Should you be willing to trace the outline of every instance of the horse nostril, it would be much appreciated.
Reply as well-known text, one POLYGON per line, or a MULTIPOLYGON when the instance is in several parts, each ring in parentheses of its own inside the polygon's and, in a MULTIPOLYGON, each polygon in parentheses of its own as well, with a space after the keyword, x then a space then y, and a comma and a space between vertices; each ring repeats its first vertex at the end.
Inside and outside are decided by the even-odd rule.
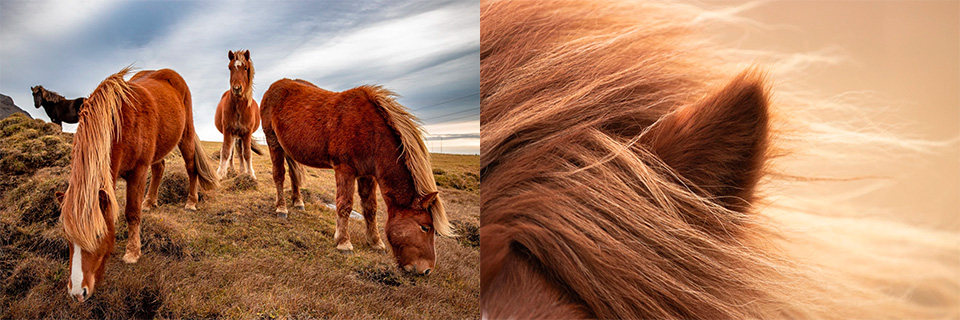
POLYGON ((426 269, 423 274, 425 275, 429 275, 430 274, 432 270, 430 269, 426 269))
POLYGON ((83 298, 86 299, 88 294, 87 288, 83 288, 82 295, 83 298))

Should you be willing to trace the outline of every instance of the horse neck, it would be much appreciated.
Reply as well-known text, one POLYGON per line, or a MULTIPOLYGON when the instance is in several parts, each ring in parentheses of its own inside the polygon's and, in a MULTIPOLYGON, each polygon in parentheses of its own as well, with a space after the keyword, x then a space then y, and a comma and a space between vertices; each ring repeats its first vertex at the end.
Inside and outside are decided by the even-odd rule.
POLYGON ((250 99, 247 94, 244 94, 239 97, 231 93, 229 96, 228 101, 229 105, 237 111, 241 112, 250 104, 250 99))
POLYGON ((393 143, 384 143, 379 147, 379 151, 375 161, 376 171, 376 181, 381 190, 384 200, 387 205, 389 215, 392 215, 393 208, 398 208, 400 207, 409 208, 418 195, 416 189, 412 175, 405 163, 404 158, 400 153, 397 145, 393 143))

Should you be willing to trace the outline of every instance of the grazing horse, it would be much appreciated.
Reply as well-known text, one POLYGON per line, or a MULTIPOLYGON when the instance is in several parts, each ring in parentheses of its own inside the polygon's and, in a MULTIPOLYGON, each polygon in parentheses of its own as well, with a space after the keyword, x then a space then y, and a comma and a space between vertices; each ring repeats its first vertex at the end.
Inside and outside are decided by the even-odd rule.
POLYGON ((321 89, 304 80, 282 79, 272 84, 263 96, 261 106, 262 125, 270 151, 277 194, 276 213, 285 218, 287 211, 283 196, 284 161, 290 166, 293 198, 296 207, 303 208, 299 187, 302 178, 300 162, 306 166, 335 169, 337 220, 335 239, 337 250, 348 251, 353 250, 348 231, 348 225, 355 190, 359 193, 369 241, 375 249, 384 249, 376 223, 376 191, 379 184, 388 212, 385 232, 399 266, 409 272, 427 275, 434 267, 436 259, 434 240, 435 234, 451 236, 452 230, 437 191, 427 150, 422 138, 423 131, 416 118, 394 99, 395 93, 378 86, 363 86, 338 93, 321 89))
POLYGON ((47 90, 40 85, 31 87, 36 109, 43 107, 46 113, 52 122, 62 126, 62 122, 71 123, 77 123, 79 120, 78 115, 80 109, 84 102, 84 97, 69 100, 55 92, 47 90))
POLYGON ((198 183, 206 190, 217 186, 216 176, 202 149, 193 125, 191 94, 184 80, 174 70, 139 71, 127 82, 123 77, 130 71, 129 66, 101 82, 87 100, 79 116, 80 120, 74 137, 69 187, 65 193, 56 195, 61 202, 61 220, 70 249, 70 279, 67 292, 80 301, 88 299, 103 276, 106 263, 112 252, 115 234, 114 227, 118 210, 115 188, 116 179, 120 177, 127 181, 126 203, 124 211, 128 228, 128 241, 123 261, 134 264, 140 257, 140 234, 141 208, 156 206, 157 194, 165 165, 164 157, 177 147, 182 155, 189 178, 189 192, 186 209, 195 211, 198 200, 198 183), (153 174, 145 199, 144 193, 148 170, 153 174))
POLYGON ((241 159, 242 173, 255 177, 252 162, 251 150, 259 155, 261 151, 252 145, 252 134, 260 125, 260 114, 258 106, 253 97, 253 84, 254 69, 249 50, 237 51, 239 52, 228 51, 230 76, 229 80, 230 89, 224 92, 216 110, 215 121, 216 127, 224 135, 220 156, 220 164, 217 171, 219 178, 225 177, 229 169, 233 168, 234 145, 239 143, 241 159))
POLYGON ((772 104, 805 95, 788 95, 772 100, 766 72, 728 62, 726 54, 745 52, 727 50, 696 33, 735 19, 722 20, 727 12, 710 12, 688 5, 657 2, 579 1, 481 1, 481 146, 481 307, 483 318, 763 319, 770 318, 919 318, 958 316, 958 236, 954 233, 925 229, 875 217, 841 218, 766 196, 772 188, 813 179, 773 170, 790 143, 808 147, 848 140, 854 146, 884 139, 864 140, 871 133, 824 130, 833 137, 805 145, 800 138, 827 124, 822 121, 806 126, 772 104))

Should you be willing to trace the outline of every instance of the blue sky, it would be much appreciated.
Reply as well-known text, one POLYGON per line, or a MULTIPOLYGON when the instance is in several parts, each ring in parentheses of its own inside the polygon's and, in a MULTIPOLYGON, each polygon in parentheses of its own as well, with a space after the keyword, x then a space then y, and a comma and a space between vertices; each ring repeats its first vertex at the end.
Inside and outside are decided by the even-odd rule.
MULTIPOLYGON (((401 94, 400 101, 422 119, 429 134, 426 144, 435 152, 444 152, 479 154, 479 3, 475 1, 432 1, 425 1, 92 1, 0 1, 0 93, 11 96, 17 105, 36 118, 47 119, 43 110, 33 108, 29 87, 40 84, 69 98, 88 95, 104 78, 130 64, 139 69, 171 68, 183 76, 192 92, 196 128, 202 140, 221 141, 222 136, 212 123, 220 95, 228 89, 227 50, 249 49, 257 72, 254 81, 254 97, 258 101, 272 82, 284 78, 302 78, 328 90, 341 91, 363 84, 380 84, 401 94)), ((65 131, 75 131, 75 125, 65 124, 65 131)))

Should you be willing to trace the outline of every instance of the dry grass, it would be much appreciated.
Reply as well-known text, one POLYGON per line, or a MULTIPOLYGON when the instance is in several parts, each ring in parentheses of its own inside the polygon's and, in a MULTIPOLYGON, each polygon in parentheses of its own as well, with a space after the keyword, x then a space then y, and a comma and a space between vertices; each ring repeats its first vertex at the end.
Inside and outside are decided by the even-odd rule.
MULTIPOLYGON (((228 176, 220 190, 203 194, 198 212, 183 211, 186 177, 181 158, 175 153, 169 156, 157 208, 143 214, 143 256, 137 264, 129 265, 120 261, 127 240, 126 223, 118 222, 117 242, 104 279, 91 300, 81 304, 69 300, 66 293, 68 249, 56 220, 60 208, 51 203, 53 190, 64 190, 68 168, 58 165, 16 178, 28 182, 4 193, 0 202, 0 304, 0 318, 81 317, 131 318, 175 317, 288 318, 479 318, 479 247, 468 239, 475 237, 479 218, 479 193, 475 188, 462 190, 440 187, 451 219, 455 220, 463 239, 439 238, 437 272, 428 277, 409 276, 398 271, 391 253, 373 251, 365 239, 362 221, 351 220, 350 233, 356 248, 353 255, 339 254, 333 242, 335 214, 323 204, 333 199, 335 187, 331 170, 307 169, 305 192, 306 211, 292 211, 288 219, 275 218, 272 208, 274 191, 268 156, 254 156, 255 180, 247 176, 228 176)), ((478 156, 434 155, 434 167, 454 175, 479 174, 478 156)), ((220 143, 204 142, 204 149, 211 155, 219 151, 220 143)), ((381 200, 379 222, 382 230, 386 209, 381 200)), ((125 183, 118 184, 120 202, 125 195, 125 183)))

